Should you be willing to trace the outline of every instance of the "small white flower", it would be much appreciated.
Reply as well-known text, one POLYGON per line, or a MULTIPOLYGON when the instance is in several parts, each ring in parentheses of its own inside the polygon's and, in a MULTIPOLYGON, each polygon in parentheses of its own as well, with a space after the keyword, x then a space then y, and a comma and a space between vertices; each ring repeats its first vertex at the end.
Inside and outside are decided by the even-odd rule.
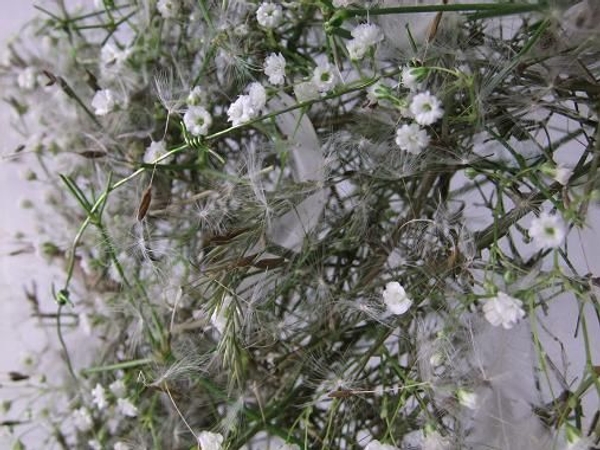
POLYGON ((86 408, 82 407, 74 411, 72 417, 74 426, 80 431, 84 432, 88 431, 92 428, 93 424, 92 418, 89 412, 86 408))
MULTIPOLYGON (((149 164, 153 163, 157 159, 162 156, 166 153, 166 143, 162 140, 157 142, 153 141, 151 143, 146 149, 143 158, 144 163, 149 164)), ((162 160, 161 162, 163 163, 166 161, 162 160)))
POLYGON ((395 143, 403 150, 413 154, 419 154, 429 145, 430 139, 428 133, 418 125, 413 123, 414 124, 405 124, 396 130, 396 136, 395 143))
POLYGON ((198 106, 205 103, 207 99, 207 95, 206 91, 199 86, 195 86, 190 92, 186 100, 187 106, 198 106))
POLYGON ((111 43, 109 42, 102 47, 100 57, 100 66, 104 75, 118 74, 122 70, 126 63, 126 62, 130 55, 131 51, 130 49, 121 50, 111 43))
POLYGON ((420 86, 421 82, 423 78, 422 70, 417 68, 411 67, 404 67, 402 71, 402 85, 406 88, 410 89, 412 91, 417 90, 420 86))
POLYGON ((138 413, 137 407, 128 399, 124 398, 118 398, 117 403, 117 408, 120 414, 127 417, 136 417, 138 413))
POLYGON ((189 133, 195 136, 200 136, 208 134, 208 131, 212 123, 212 117, 208 111, 204 108, 199 106, 192 106, 185 112, 183 119, 185 126, 189 133))
POLYGON ((406 313, 412 304, 412 300, 407 295, 404 289, 399 283, 394 281, 395 282, 388 282, 383 292, 383 300, 387 309, 391 314, 400 315, 406 313))
POLYGON ((294 93, 296 100, 300 103, 318 99, 319 97, 319 91, 317 87, 313 81, 306 81, 294 85, 294 93))
POLYGON ((99 116, 103 116, 108 114, 116 109, 119 103, 115 94, 112 90, 108 89, 104 89, 96 92, 94 96, 91 104, 94 109, 95 115, 99 116))
POLYGON ((121 379, 119 379, 110 384, 109 387, 110 392, 117 398, 124 398, 127 392, 125 384, 121 379))
POLYGON ((512 297, 502 292, 498 292, 497 296, 485 301, 483 308, 484 315, 485 317, 491 325, 496 326, 502 325, 504 329, 510 329, 521 319, 525 316, 525 312, 522 308, 522 301, 512 297))
POLYGON ((538 249, 547 249, 559 247, 564 241, 566 234, 565 225, 561 217, 557 214, 552 215, 544 211, 540 213, 539 217, 533 219, 529 230, 529 234, 538 249))
POLYGON ((329 62, 325 62, 324 64, 321 64, 316 67, 313 72, 312 82, 316 87, 319 92, 328 92, 332 90, 335 86, 336 82, 336 77, 333 68, 329 62))
POLYGON ((372 440, 374 441, 369 442, 365 448, 364 450, 398 450, 398 448, 394 446, 389 444, 385 444, 381 443, 377 440, 372 440))
POLYGON ((415 95, 412 99, 409 109, 418 124, 423 125, 431 125, 441 118, 444 114, 441 103, 438 98, 426 91, 415 95))
POLYGON ((232 126, 238 126, 248 122, 257 116, 257 112, 253 105, 252 101, 248 95, 242 95, 237 98, 235 102, 231 104, 227 111, 228 117, 228 121, 232 122, 232 126))
POLYGON ((222 444, 224 439, 222 435, 218 433, 215 433, 207 431, 201 431, 197 437, 201 450, 222 450, 222 444))
POLYGON ((284 83, 286 62, 284 57, 280 52, 279 54, 271 53, 266 59, 264 63, 264 72, 268 77, 268 81, 273 85, 280 85, 284 83))
POLYGON ((106 397, 106 393, 104 388, 99 382, 91 392, 93 398, 93 402, 100 411, 106 408, 108 404, 106 397))
POLYGON ((361 24, 354 28, 351 33, 353 37, 346 45, 351 59, 356 60, 362 59, 370 47, 374 46, 383 40, 383 34, 378 26, 374 24, 361 24))
POLYGON ((180 0, 159 0, 157 4, 157 9, 163 18, 168 19, 173 18, 177 16, 180 10, 181 5, 180 0))
POLYGON ((477 409, 478 405, 478 396, 474 392, 462 389, 459 389, 456 394, 458 400, 461 405, 472 410, 477 409))
POLYGON ((554 176, 554 180, 564 186, 568 184, 568 182, 571 177, 573 173, 572 169, 562 165, 558 165, 555 169, 554 176))
POLYGON ((264 107, 266 103, 266 91, 264 87, 258 82, 253 82, 248 86, 249 97, 252 103, 253 108, 259 113, 264 107))
POLYGON ((273 3, 264 2, 259 7, 256 14, 258 23, 263 27, 268 29, 272 29, 277 27, 281 22, 283 18, 283 15, 281 6, 273 3))
POLYGON ((352 39, 346 43, 347 50, 351 60, 355 61, 363 59, 369 48, 365 43, 361 41, 356 39, 352 39))

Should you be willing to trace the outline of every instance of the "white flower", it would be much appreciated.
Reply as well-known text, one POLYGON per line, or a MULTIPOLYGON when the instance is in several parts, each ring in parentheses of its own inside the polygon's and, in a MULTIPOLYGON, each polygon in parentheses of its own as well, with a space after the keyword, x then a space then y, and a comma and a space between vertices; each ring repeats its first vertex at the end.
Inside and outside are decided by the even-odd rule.
POLYGON ((131 51, 130 49, 121 50, 111 43, 109 42, 102 47, 100 57, 100 65, 103 75, 110 77, 118 74, 124 67, 130 55, 131 51))
POLYGON ((332 4, 333 4, 334 7, 346 7, 353 3, 353 0, 333 0, 332 4))
POLYGON ((281 22, 283 18, 283 15, 281 6, 272 3, 264 2, 259 7, 256 14, 258 23, 265 28, 272 29, 278 26, 281 22))
POLYGON ((395 143, 403 150, 413 154, 418 154, 429 145, 430 139, 428 133, 418 125, 413 123, 414 124, 405 124, 396 130, 396 136, 395 143))
POLYGON ((554 180, 564 186, 568 184, 568 182, 571 177, 573 173, 572 169, 562 165, 558 165, 555 169, 554 176, 554 180))
POLYGON ((533 219, 529 231, 529 235, 533 240, 538 249, 547 249, 559 247, 564 241, 566 234, 565 224, 562 219, 558 214, 552 215, 544 211, 540 213, 539 217, 533 219))
POLYGON ((351 58, 351 59, 356 60, 362 59, 370 47, 375 45, 383 40, 383 35, 379 27, 374 24, 361 24, 354 28, 351 33, 354 39, 350 40, 346 45, 351 58))
POLYGON ((159 0, 157 4, 157 9, 163 18, 167 19, 176 17, 178 15, 181 5, 179 0, 159 0))
POLYGON ((412 67, 404 67, 402 71, 402 85, 407 88, 413 91, 419 88, 422 80, 423 76, 420 69, 412 67))
POLYGON ((279 54, 271 53, 266 59, 264 63, 264 73, 268 76, 268 80, 270 84, 276 85, 280 85, 284 83, 285 74, 286 60, 280 52, 279 54))
POLYGON ((128 399, 124 398, 118 398, 117 403, 117 408, 120 414, 127 417, 136 417, 138 413, 137 407, 128 399))
POLYGON ((321 64, 316 67, 313 72, 312 82, 316 87, 319 92, 328 92, 334 88, 336 83, 336 77, 334 73, 331 65, 328 61, 323 64, 321 64))
POLYGON ((248 89, 249 93, 249 97, 252 103, 253 108, 257 111, 257 113, 261 111, 264 107, 266 103, 266 91, 264 87, 258 82, 254 82, 249 85, 248 89))
POLYGON ((468 408, 473 410, 477 409, 478 403, 478 396, 474 392, 462 389, 459 389, 456 394, 458 400, 461 405, 468 408))
POLYGON ((383 292, 383 300, 387 309, 391 314, 398 315, 402 315, 409 309, 412 304, 412 300, 409 299, 403 287, 397 282, 388 282, 383 292))
POLYGON ((319 98, 319 91, 317 87, 313 81, 306 81, 294 85, 294 94, 297 101, 301 103, 317 99, 319 98))
POLYGON ((525 316, 525 312, 522 308, 522 301, 512 297, 502 292, 498 292, 497 296, 486 301, 483 306, 484 317, 494 326, 502 325, 506 329, 510 329, 521 319, 525 316))
POLYGON ((102 385, 98 383, 95 387, 91 392, 93 398, 93 402, 97 407, 99 411, 104 410, 108 403, 106 399, 105 390, 102 385))
POLYGON ((385 444, 381 443, 377 440, 372 440, 374 441, 369 442, 365 448, 364 450, 398 450, 398 448, 394 446, 389 444, 385 444))
POLYGON ((442 117, 444 112, 441 106, 441 103, 438 98, 426 91, 415 95, 412 99, 409 109, 418 124, 423 125, 430 125, 434 123, 442 117))
MULTIPOLYGON (((145 152, 143 158, 144 163, 149 164, 153 163, 157 159, 162 156, 166 153, 166 145, 163 139, 157 142, 153 141, 151 142, 150 146, 147 147, 145 152)), ((164 160, 160 162, 164 162, 164 160)))
POLYGON ((195 86, 190 92, 186 100, 187 106, 198 106, 205 103, 207 99, 207 95, 206 91, 199 86, 195 86))
POLYGON ((237 126, 248 122, 257 116, 257 112, 254 107, 252 101, 248 95, 240 95, 234 103, 231 104, 227 112, 228 116, 228 121, 232 122, 232 126, 237 126))
POLYGON ((102 450, 102 446, 100 442, 99 441, 94 439, 95 440, 89 440, 87 443, 90 449, 93 450, 102 450))
POLYGON ((223 436, 220 434, 207 431, 202 431, 197 437, 201 450, 222 450, 223 436))
POLYGON ((72 417, 74 426, 80 431, 84 432, 88 431, 92 428, 93 422, 92 418, 89 412, 86 408, 82 407, 74 411, 72 417))
POLYGON ((115 110, 119 103, 115 94, 112 90, 108 89, 104 89, 96 92, 94 96, 91 104, 94 109, 94 113, 98 116, 102 116, 106 115, 115 110))
POLYGON ((185 112, 183 119, 185 126, 189 133, 195 136, 200 136, 208 134, 208 131, 212 123, 212 117, 208 111, 204 108, 199 106, 192 106, 185 112))
POLYGON ((122 398, 125 397, 127 390, 126 392, 126 387, 124 382, 120 379, 115 381, 109 385, 109 389, 114 396, 118 398, 122 398))

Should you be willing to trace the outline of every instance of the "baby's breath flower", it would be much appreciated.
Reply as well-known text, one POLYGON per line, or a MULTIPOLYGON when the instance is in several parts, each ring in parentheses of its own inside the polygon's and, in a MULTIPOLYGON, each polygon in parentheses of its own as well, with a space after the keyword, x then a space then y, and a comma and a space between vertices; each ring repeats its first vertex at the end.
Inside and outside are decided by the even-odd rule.
POLYGON ((510 329, 521 319, 525 316, 525 312, 522 308, 522 301, 514 298, 502 292, 498 292, 496 296, 486 301, 483 306, 484 315, 490 324, 494 326, 502 325, 506 329, 510 329))
POLYGON ((263 2, 260 6, 257 11, 256 15, 258 23, 263 27, 268 29, 272 29, 277 27, 281 22, 283 18, 282 7, 279 5, 267 2, 263 2))
POLYGON ((235 102, 231 104, 227 112, 228 116, 228 121, 232 122, 232 126, 238 126, 248 122, 256 117, 257 113, 249 96, 247 95, 241 95, 235 102))
POLYGON ((332 4, 333 4, 334 7, 346 7, 353 3, 353 0, 333 0, 332 4))
POLYGON ((393 281, 387 283, 382 295, 383 295, 383 300, 389 313, 396 315, 401 315, 407 312, 412 304, 412 300, 407 295, 403 287, 397 282, 393 281))
POLYGON ((127 417, 136 417, 138 413, 137 407, 128 399, 124 398, 118 398, 117 403, 117 408, 120 414, 127 417))
POLYGON ((205 90, 200 86, 195 86, 190 92, 187 97, 186 102, 188 106, 198 106, 206 103, 207 98, 207 94, 205 90))
POLYGON ((301 103, 317 99, 319 98, 319 91, 315 83, 312 80, 299 83, 294 86, 294 93, 297 101, 301 103))
POLYGON ((374 24, 360 24, 351 31, 352 37, 354 38, 347 43, 347 49, 352 60, 359 60, 363 58, 369 48, 375 45, 383 40, 383 35, 379 27, 374 24))
POLYGON ((212 117, 208 111, 204 108, 199 106, 192 106, 185 112, 183 119, 185 126, 189 133, 195 136, 202 136, 208 134, 208 131, 212 123, 212 117))
POLYGON ((286 61, 281 53, 276 54, 272 52, 266 59, 264 63, 264 73, 269 77, 268 80, 270 84, 276 85, 280 85, 284 83, 285 73, 286 61))
POLYGON ((93 400, 92 400, 96 407, 101 411, 106 408, 108 403, 106 399, 106 393, 104 388, 99 382, 91 392, 93 400))
POLYGON ((254 108, 259 113, 264 107, 266 103, 266 91, 264 87, 258 82, 252 82, 248 88, 249 94, 248 94, 254 108))
POLYGON ((396 136, 395 143, 403 150, 413 154, 418 154, 429 145, 430 139, 428 133, 418 125, 413 123, 414 124, 405 124, 396 130, 396 136))
POLYGON ((328 92, 332 90, 335 86, 337 77, 333 71, 333 68, 329 62, 327 62, 318 65, 314 70, 313 73, 312 81, 315 86, 319 92, 328 92))
POLYGON ((74 426, 80 431, 84 432, 88 431, 92 428, 93 424, 92 418, 88 410, 84 407, 74 410, 72 418, 74 426))
POLYGON ((364 450, 398 450, 398 448, 390 444, 384 444, 380 442, 377 440, 372 440, 372 441, 368 443, 364 450))
POLYGON ((402 85, 406 88, 412 91, 418 90, 422 82, 425 78, 427 74, 427 69, 420 67, 407 67, 409 66, 403 68, 402 73, 402 85))
POLYGON ((173 18, 177 16, 180 10, 181 6, 181 0, 159 0, 157 4, 157 9, 163 18, 168 19, 173 18))
POLYGON ((110 392, 116 397, 121 398, 125 397, 126 393, 126 388, 125 383, 121 380, 119 379, 110 384, 109 387, 110 392))
POLYGON ((478 396, 474 392, 467 390, 463 389, 459 389, 456 393, 456 397, 461 405, 472 410, 477 409, 478 405, 478 396))
MULTIPOLYGON (((144 163, 148 164, 152 163, 157 159, 162 156, 166 153, 166 143, 162 140, 157 142, 153 141, 151 143, 146 149, 143 158, 144 163)), ((164 163, 164 159, 162 162, 164 163)))
POLYGON ((409 109, 417 123, 424 126, 433 124, 443 116, 443 111, 441 103, 437 97, 433 95, 428 91, 426 91, 415 95, 412 99, 409 109))
POLYGON ((220 450, 223 448, 222 445, 224 439, 221 434, 207 431, 201 431, 197 437, 201 450, 220 450))
POLYGON ((547 249, 559 247, 564 241, 566 234, 565 225, 561 217, 557 214, 550 214, 544 211, 540 213, 539 217, 533 219, 529 230, 529 234, 538 249, 547 249))
POLYGON ((115 93, 110 89, 104 89, 96 92, 94 96, 91 104, 94 109, 94 113, 98 116, 103 116, 108 114, 114 111, 117 107, 119 103, 115 93))

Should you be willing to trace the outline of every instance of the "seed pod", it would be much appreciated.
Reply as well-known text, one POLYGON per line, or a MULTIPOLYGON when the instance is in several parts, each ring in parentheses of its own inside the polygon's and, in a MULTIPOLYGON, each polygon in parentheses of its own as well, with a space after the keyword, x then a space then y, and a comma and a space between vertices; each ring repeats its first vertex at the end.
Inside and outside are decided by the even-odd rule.
POLYGON ((142 221, 146 215, 151 203, 152 197, 152 185, 150 184, 145 190, 142 197, 138 210, 137 219, 138 221, 142 221))

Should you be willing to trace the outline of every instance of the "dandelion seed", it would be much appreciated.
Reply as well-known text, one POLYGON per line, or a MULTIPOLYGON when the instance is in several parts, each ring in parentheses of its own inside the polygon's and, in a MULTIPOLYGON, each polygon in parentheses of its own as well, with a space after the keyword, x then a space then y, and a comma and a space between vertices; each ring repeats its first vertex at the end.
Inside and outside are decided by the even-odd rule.
POLYGON ((222 444, 224 439, 222 435, 218 433, 215 433, 207 431, 201 431, 197 437, 201 450, 220 450, 223 448, 222 444))
POLYGON ((336 82, 336 78, 332 65, 328 62, 319 65, 314 69, 313 73, 312 82, 316 87, 319 92, 328 92, 332 90, 335 86, 336 82))
POLYGON ((396 130, 396 136, 395 143, 403 150, 413 154, 419 154, 429 145, 430 139, 428 133, 418 125, 413 123, 414 124, 405 124, 396 130))
POLYGON ((123 398, 118 398, 117 403, 117 408, 120 414, 127 417, 135 417, 139 414, 137 408, 129 399, 123 398))
POLYGON ((276 54, 272 52, 266 59, 264 63, 264 73, 268 76, 268 80, 270 84, 276 85, 280 85, 284 83, 285 73, 286 61, 281 53, 276 54))
POLYGON ((566 234, 565 225, 561 217, 557 214, 550 214, 544 211, 542 211, 539 216, 531 221, 531 225, 529 229, 529 235, 533 240, 537 248, 541 250, 555 248, 559 247, 564 241, 566 234))
POLYGON ((185 126, 189 133, 195 136, 202 136, 208 134, 208 131, 212 123, 212 117, 208 111, 204 108, 199 106, 192 106, 185 112, 183 119, 185 126))
POLYGON ((139 206, 137 216, 137 220, 139 221, 143 220, 146 215, 152 200, 152 185, 149 185, 145 190, 142 196, 142 199, 139 206))
POLYGON ((444 113, 441 103, 437 97, 426 91, 415 95, 412 99, 409 109, 418 124, 425 126, 427 125, 431 125, 441 118, 444 113))
POLYGON ((104 89, 96 92, 94 96, 91 104, 94 109, 95 115, 99 116, 103 116, 109 114, 115 110, 119 103, 115 94, 112 90, 108 89, 104 89))
POLYGON ((403 287, 397 282, 393 281, 387 283, 382 295, 383 295, 383 300, 389 313, 396 315, 401 315, 407 312, 412 304, 412 300, 409 299, 403 287))
POLYGON ((514 298, 502 292, 498 292, 496 296, 486 301, 483 306, 484 315, 486 319, 491 325, 496 326, 502 325, 504 329, 509 329, 518 323, 519 320, 525 316, 525 312, 522 308, 522 301, 514 298))
POLYGON ((98 409, 100 411, 104 410, 108 404, 106 397, 106 393, 104 387, 98 383, 95 387, 91 392, 93 400, 92 400, 98 409))
POLYGON ((277 27, 281 22, 283 18, 283 15, 281 6, 276 4, 264 2, 260 6, 257 11, 256 15, 258 23, 263 27, 268 29, 272 29, 277 27))

